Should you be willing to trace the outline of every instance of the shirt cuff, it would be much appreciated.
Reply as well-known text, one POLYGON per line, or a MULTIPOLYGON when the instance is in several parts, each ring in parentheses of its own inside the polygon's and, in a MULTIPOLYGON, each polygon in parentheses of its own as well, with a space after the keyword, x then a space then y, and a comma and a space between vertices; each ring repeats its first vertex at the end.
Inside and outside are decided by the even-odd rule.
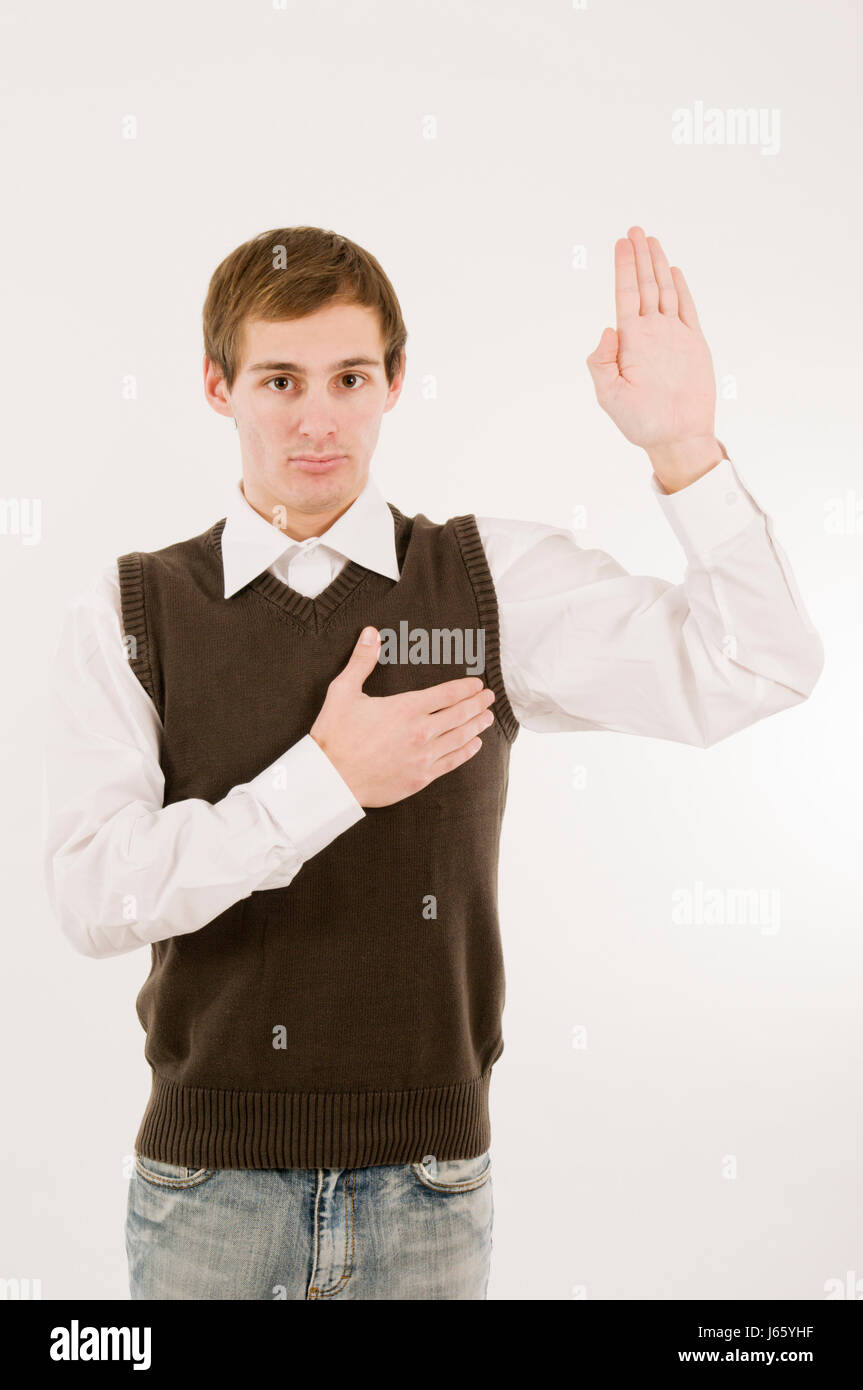
POLYGON ((654 472, 649 481, 666 518, 686 551, 704 555, 745 529, 755 516, 764 515, 760 506, 745 486, 730 459, 725 457, 694 482, 672 493, 667 492, 654 472))
POLYGON ((248 789, 284 832, 304 862, 310 858, 366 814, 335 767, 311 735, 306 735, 247 784, 248 789))

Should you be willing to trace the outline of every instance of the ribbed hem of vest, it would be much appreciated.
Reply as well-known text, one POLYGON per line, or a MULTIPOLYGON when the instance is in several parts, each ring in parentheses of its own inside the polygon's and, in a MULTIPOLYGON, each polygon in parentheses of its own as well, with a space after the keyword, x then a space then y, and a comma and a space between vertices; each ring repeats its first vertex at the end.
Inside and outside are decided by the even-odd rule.
POLYGON ((441 1161, 479 1156, 490 1147, 489 1091, 492 1066, 480 1078, 448 1086, 400 1091, 301 1093, 231 1091, 182 1086, 153 1074, 151 1096, 135 1141, 135 1150, 144 1157, 197 1169, 349 1168, 418 1162, 431 1153, 441 1161))

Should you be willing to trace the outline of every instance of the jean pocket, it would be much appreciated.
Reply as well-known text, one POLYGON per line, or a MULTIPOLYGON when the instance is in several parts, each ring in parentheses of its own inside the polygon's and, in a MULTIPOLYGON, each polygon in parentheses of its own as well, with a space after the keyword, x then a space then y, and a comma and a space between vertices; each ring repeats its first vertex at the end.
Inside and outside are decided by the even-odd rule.
POLYGON ((161 1189, 185 1189, 199 1186, 213 1176, 216 1170, 205 1168, 196 1169, 157 1160, 135 1153, 136 1174, 146 1182, 161 1189))
POLYGON ((483 1186, 491 1178, 491 1160, 490 1151, 488 1150, 476 1157, 442 1161, 438 1160, 432 1155, 426 1156, 422 1161, 411 1165, 413 1173, 424 1186, 443 1193, 454 1193, 470 1191, 483 1186))

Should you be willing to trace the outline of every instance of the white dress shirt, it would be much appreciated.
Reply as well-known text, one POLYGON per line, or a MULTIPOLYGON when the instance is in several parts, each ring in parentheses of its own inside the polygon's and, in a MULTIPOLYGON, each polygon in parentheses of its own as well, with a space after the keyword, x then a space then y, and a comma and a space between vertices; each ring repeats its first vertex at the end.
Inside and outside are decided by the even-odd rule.
MULTIPOLYGON (((767 517, 727 457, 692 484, 669 495, 653 473, 652 492, 684 549, 687 565, 682 584, 630 574, 606 551, 582 548, 572 530, 530 521, 476 518, 500 607, 500 664, 506 693, 520 725, 541 732, 607 730, 705 746, 808 697, 821 671, 825 653, 767 517)), ((43 762, 45 809, 44 869, 49 900, 63 932, 77 951, 96 958, 123 953, 159 940, 196 931, 252 892, 287 886, 308 859, 366 814, 312 736, 303 736, 273 764, 214 804, 192 797, 164 807, 160 717, 127 661, 116 561, 86 590, 67 602, 56 647, 43 762), (133 884, 134 913, 127 907, 133 884)), ((399 578, 392 514, 371 475, 363 491, 322 537, 294 542, 247 503, 239 480, 230 488, 221 543, 226 601, 265 570, 304 595, 317 596, 349 559, 395 580, 399 578)))

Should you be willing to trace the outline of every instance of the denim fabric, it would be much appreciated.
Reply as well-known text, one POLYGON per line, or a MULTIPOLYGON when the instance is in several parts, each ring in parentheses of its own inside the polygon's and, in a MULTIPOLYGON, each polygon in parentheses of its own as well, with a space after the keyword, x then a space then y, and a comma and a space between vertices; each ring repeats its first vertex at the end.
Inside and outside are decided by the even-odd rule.
POLYGON ((477 1300, 486 1298, 492 1243, 493 1206, 490 1150, 475 1158, 439 1161, 429 1154, 421 1163, 342 1169, 190 1169, 136 1155, 136 1172, 130 1183, 125 1234, 131 1299, 252 1299, 477 1300))

